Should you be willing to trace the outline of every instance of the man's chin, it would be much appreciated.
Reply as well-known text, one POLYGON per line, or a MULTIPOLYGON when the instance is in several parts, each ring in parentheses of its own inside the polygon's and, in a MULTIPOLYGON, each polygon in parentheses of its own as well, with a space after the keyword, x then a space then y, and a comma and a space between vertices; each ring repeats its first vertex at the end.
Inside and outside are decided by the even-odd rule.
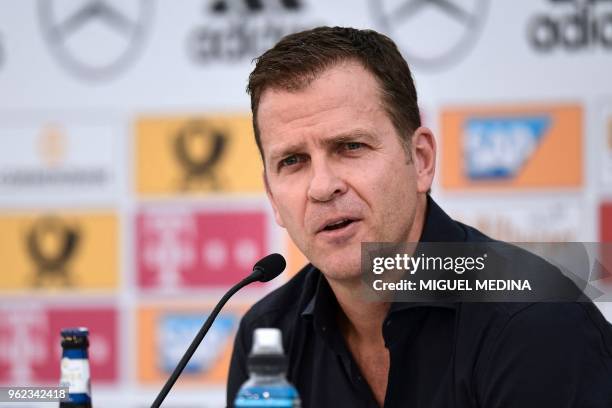
POLYGON ((361 270, 360 257, 353 256, 349 257, 334 256, 332 259, 322 259, 317 262, 312 263, 330 280, 341 282, 342 281, 352 281, 359 280, 361 276, 361 270))

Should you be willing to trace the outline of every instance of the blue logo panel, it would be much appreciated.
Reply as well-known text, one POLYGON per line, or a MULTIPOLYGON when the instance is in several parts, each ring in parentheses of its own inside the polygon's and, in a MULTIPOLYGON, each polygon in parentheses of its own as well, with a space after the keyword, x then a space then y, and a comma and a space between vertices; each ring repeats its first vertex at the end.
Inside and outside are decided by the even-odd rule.
MULTIPOLYGON (((157 346, 160 368, 167 373, 171 373, 208 316, 204 314, 171 313, 160 316, 157 337, 157 346)), ((206 372, 212 367, 223 351, 238 323, 238 316, 226 313, 219 315, 201 344, 185 368, 184 373, 201 374, 206 372)))
POLYGON ((468 178, 475 180, 497 180, 510 179, 518 175, 525 164, 534 153, 551 124, 551 119, 547 116, 531 116, 529 117, 481 118, 471 118, 465 122, 463 130, 463 142, 465 169, 468 178))

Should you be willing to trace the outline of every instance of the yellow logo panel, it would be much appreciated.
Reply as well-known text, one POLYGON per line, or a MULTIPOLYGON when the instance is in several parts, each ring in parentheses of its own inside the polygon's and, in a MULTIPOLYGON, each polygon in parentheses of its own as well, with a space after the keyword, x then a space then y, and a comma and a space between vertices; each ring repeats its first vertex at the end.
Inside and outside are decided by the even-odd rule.
POLYGON ((263 188, 261 160, 254 139, 250 115, 227 115, 223 116, 189 117, 147 117, 139 119, 136 125, 136 187, 138 194, 149 195, 190 194, 214 192, 262 192, 263 188))
POLYGON ((118 225, 116 215, 108 213, 29 213, 5 214, 0 217, 0 272, 0 290, 61 289, 115 289, 118 284, 117 266, 118 262, 118 225))
POLYGON ((309 263, 308 259, 306 257, 300 250, 291 238, 285 233, 286 250, 287 260, 287 266, 286 270, 284 274, 287 280, 294 276, 305 266, 309 263))

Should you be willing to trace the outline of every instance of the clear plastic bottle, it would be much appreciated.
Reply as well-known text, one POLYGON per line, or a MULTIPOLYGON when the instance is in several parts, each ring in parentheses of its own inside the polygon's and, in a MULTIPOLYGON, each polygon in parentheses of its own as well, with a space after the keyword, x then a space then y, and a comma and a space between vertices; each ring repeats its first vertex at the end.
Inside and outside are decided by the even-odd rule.
POLYGON ((253 347, 248 359, 248 365, 250 377, 240 389, 234 402, 235 408, 254 407, 276 407, 297 408, 301 407, 300 399, 297 391, 294 386, 287 381, 285 377, 287 364, 282 347, 281 333, 279 329, 271 328, 261 328, 254 331, 253 347))

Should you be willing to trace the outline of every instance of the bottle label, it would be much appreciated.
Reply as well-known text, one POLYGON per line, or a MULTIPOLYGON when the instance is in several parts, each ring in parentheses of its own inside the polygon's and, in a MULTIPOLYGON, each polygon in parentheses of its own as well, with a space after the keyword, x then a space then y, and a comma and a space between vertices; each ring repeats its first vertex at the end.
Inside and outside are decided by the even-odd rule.
POLYGON ((251 399, 239 398, 235 400, 235 407, 272 407, 295 408, 300 408, 301 405, 299 400, 283 399, 259 399, 261 400, 251 399))
POLYGON ((90 394, 90 368, 88 359, 73 359, 64 357, 61 361, 61 385, 68 385, 69 389, 69 394, 90 394))

